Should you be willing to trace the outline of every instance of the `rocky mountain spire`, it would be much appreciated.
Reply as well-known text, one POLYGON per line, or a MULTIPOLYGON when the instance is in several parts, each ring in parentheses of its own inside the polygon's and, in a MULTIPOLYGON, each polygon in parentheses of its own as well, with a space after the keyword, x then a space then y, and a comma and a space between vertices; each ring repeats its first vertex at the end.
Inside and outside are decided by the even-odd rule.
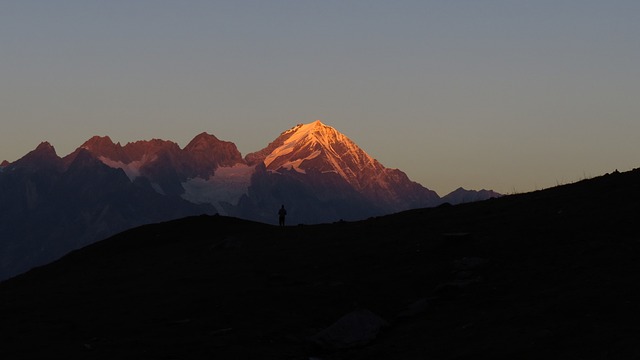
POLYGON ((42 142, 32 151, 28 153, 20 159, 9 165, 9 168, 14 169, 20 169, 29 171, 40 170, 46 170, 61 171, 63 167, 62 159, 57 154, 54 147, 48 142, 42 142))

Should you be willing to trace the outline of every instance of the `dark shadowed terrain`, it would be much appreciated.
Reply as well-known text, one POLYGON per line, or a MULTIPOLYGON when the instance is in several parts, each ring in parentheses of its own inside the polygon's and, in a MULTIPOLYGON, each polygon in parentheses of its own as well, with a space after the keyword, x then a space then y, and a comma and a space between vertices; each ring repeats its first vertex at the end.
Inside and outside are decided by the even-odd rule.
POLYGON ((640 169, 626 173, 616 173, 547 190, 469 204, 416 210, 363 221, 283 228, 219 216, 201 216, 137 228, 72 253, 54 263, 0 283, 0 359, 64 358, 69 359, 206 359, 640 359, 640 169))

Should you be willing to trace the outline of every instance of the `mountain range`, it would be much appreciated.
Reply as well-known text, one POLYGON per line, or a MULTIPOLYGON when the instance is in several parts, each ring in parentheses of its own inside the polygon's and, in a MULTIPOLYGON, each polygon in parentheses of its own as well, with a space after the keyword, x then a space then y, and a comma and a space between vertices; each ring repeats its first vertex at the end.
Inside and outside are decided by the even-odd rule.
POLYGON ((68 359, 330 359, 639 359, 640 296, 638 258, 640 251, 640 168, 629 172, 613 173, 554 188, 459 205, 416 209, 359 221, 283 227, 224 216, 195 216, 138 227, 75 251, 57 261, 0 283, 0 358, 7 359, 63 358, 68 359))
POLYGON ((268 223, 276 222, 278 208, 284 203, 288 209, 288 224, 307 224, 358 220, 416 208, 436 206, 444 202, 455 203, 482 200, 501 195, 491 191, 472 191, 460 189, 442 198, 438 194, 411 180, 400 170, 386 168, 339 131, 318 121, 307 124, 300 124, 286 131, 262 150, 242 156, 235 144, 206 133, 199 134, 184 148, 171 141, 156 139, 125 144, 115 143, 108 137, 93 136, 69 155, 60 158, 51 144, 44 142, 20 159, 11 163, 4 161, 0 167, 0 280, 57 258, 67 252, 134 226, 198 214, 219 214, 268 223))

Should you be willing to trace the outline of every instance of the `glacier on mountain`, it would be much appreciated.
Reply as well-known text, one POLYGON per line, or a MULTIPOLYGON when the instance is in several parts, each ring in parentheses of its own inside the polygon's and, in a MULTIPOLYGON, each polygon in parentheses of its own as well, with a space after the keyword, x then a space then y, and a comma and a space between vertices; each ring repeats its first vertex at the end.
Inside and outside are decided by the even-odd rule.
POLYGON ((181 184, 185 191, 182 198, 193 203, 200 204, 212 204, 221 215, 228 215, 229 213, 226 205, 236 206, 243 195, 247 195, 249 187, 251 183, 251 177, 255 170, 255 166, 251 166, 243 164, 238 164, 232 167, 221 167, 215 170, 215 174, 207 179, 199 177, 189 179, 181 184))
POLYGON ((157 159, 156 155, 148 156, 150 155, 145 154, 141 160, 137 160, 127 163, 110 159, 104 156, 99 156, 98 159, 106 165, 112 168, 121 169, 124 171, 128 178, 132 181, 141 176, 141 168, 147 164, 152 162, 157 159))
POLYGON ((318 150, 313 152, 313 153, 306 157, 297 159, 283 163, 280 167, 289 170, 293 169, 294 170, 299 173, 306 174, 306 170, 302 169, 301 166, 302 163, 307 160, 311 160, 321 155, 321 152, 318 150))

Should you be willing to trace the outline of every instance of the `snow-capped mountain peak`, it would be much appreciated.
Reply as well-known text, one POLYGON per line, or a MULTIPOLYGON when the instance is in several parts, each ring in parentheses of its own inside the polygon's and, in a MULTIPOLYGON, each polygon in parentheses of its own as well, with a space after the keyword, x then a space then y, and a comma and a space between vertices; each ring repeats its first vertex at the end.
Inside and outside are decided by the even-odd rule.
POLYGON ((371 181, 385 170, 381 164, 370 156, 350 139, 332 127, 324 124, 319 119, 309 124, 299 124, 283 133, 266 148, 256 153, 247 155, 247 159, 253 162, 262 161, 268 170, 274 172, 292 170, 305 175, 310 171, 322 173, 335 173, 356 189, 365 189, 371 181))
POLYGON ((352 191, 383 208, 397 210, 437 203, 439 198, 437 194, 412 181, 400 170, 387 168, 369 155, 345 135, 318 120, 308 124, 300 124, 284 132, 264 149, 246 156, 248 164, 263 163, 268 172, 281 175, 298 181, 313 184, 328 200, 338 191, 352 191))
POLYGON ((263 162, 270 171, 277 171, 281 169, 294 170, 302 174, 312 169, 324 173, 335 173, 357 188, 363 187, 358 177, 365 168, 375 168, 382 171, 382 166, 367 154, 345 135, 318 120, 308 124, 300 124, 282 133, 279 138, 270 145, 267 152, 262 152, 264 156, 263 162))

